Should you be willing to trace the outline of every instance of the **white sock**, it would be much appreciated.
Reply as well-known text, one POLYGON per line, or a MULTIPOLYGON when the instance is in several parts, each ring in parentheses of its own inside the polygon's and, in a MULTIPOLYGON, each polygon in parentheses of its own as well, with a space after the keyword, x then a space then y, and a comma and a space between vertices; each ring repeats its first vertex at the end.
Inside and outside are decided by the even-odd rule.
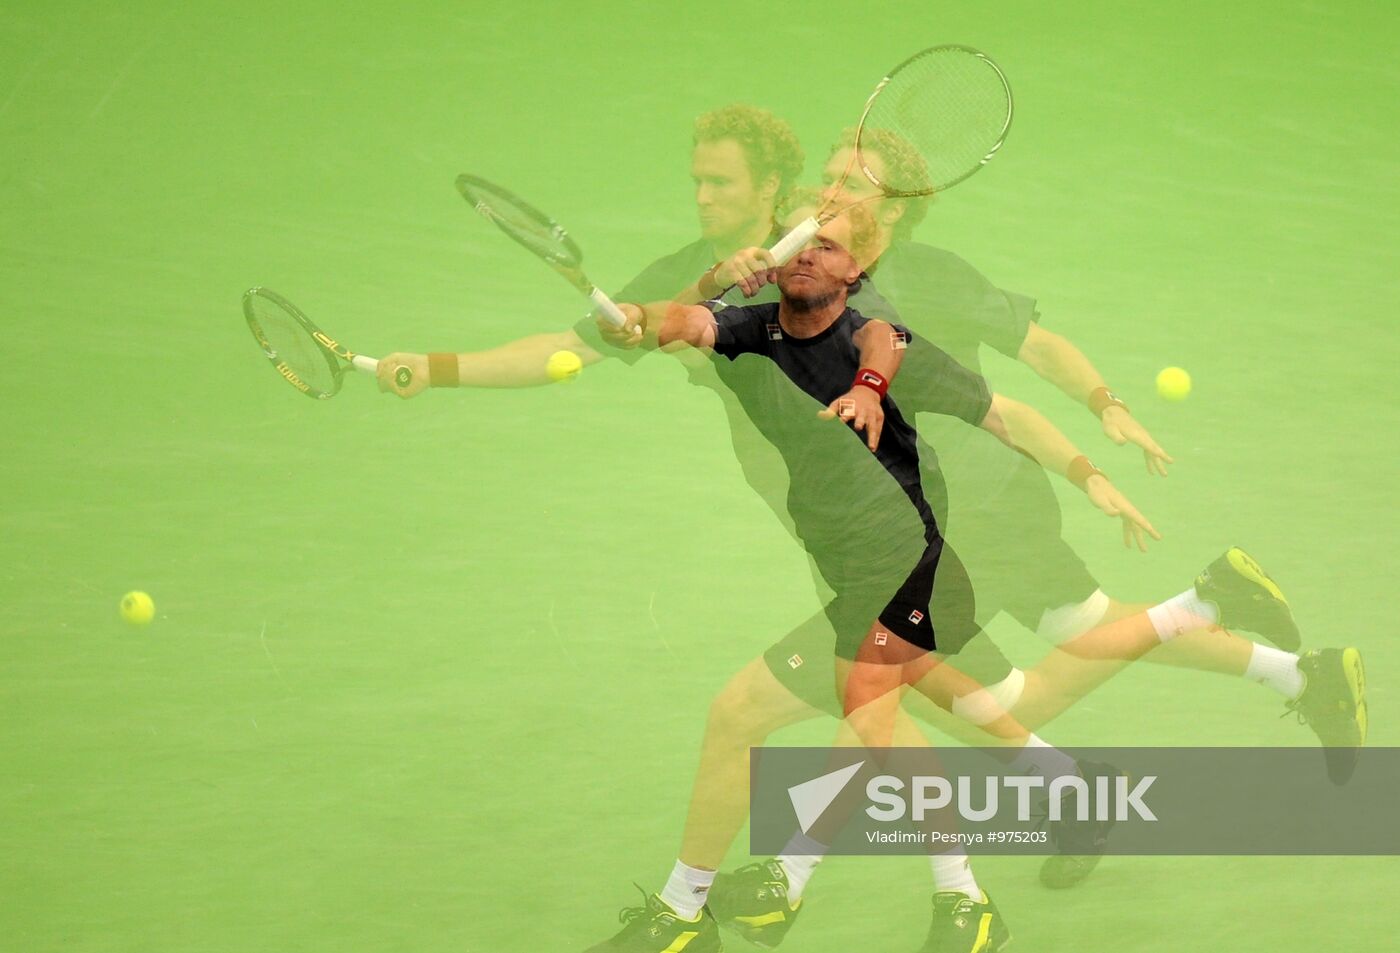
POLYGON ((715 878, 715 871, 691 867, 678 860, 660 896, 663 901, 683 919, 691 920, 695 919, 706 902, 709 890, 715 878))
POLYGON ((1012 773, 1039 775, 1044 778, 1047 784, 1057 778, 1067 776, 1077 776, 1079 772, 1075 761, 1066 754, 1051 746, 1037 735, 1031 733, 1022 748, 1010 765, 1012 773))
POLYGON ((1149 618, 1159 638, 1164 642, 1186 632, 1219 622, 1219 612, 1214 604, 1203 601, 1192 588, 1147 610, 1149 618))
POLYGON ((1276 691, 1287 699, 1296 698, 1304 689, 1305 679, 1298 667, 1298 655, 1255 643, 1244 674, 1245 678, 1255 681, 1276 691))
POLYGON ((983 895, 973 875, 969 858, 963 850, 955 850, 946 853, 930 856, 933 878, 936 891, 956 891, 964 893, 973 900, 981 902, 983 895))
POLYGON ((988 724, 1011 710, 1022 695, 1025 683, 1024 672, 1014 667, 1004 679, 994 684, 954 699, 951 712, 970 724, 979 726, 988 724))
POLYGON ((817 866, 823 859, 828 847, 800 832, 795 833, 777 859, 788 878, 788 899, 790 905, 794 905, 799 901, 806 886, 817 866))

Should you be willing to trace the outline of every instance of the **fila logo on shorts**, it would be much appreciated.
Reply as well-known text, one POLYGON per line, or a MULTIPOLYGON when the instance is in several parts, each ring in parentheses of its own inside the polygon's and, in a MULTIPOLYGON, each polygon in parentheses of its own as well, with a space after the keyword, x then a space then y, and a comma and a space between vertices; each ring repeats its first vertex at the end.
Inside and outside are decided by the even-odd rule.
POLYGON ((783 339, 781 325, 777 323, 768 323, 766 326, 769 340, 774 341, 778 341, 783 339))
POLYGON ((794 670, 804 664, 802 657, 798 654, 794 654, 787 660, 787 664, 794 670))
POLYGON ((897 350, 907 349, 909 341, 908 334, 905 332, 896 330, 890 333, 890 340, 892 349, 897 350))
POLYGON ((924 619, 924 614, 918 610, 913 610, 908 617, 911 623, 918 624, 924 619))

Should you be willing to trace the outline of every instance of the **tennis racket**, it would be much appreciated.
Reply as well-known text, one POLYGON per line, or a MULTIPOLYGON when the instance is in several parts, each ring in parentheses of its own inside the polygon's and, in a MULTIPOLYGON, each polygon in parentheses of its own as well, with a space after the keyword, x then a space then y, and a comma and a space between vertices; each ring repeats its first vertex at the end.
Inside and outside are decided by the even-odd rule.
POLYGON ((594 304, 596 310, 601 313, 616 327, 622 328, 627 320, 615 303, 589 280, 582 269, 582 253, 565 229, 554 220, 509 191, 475 175, 463 174, 457 177, 456 186, 463 197, 480 214, 492 222, 513 240, 541 259, 594 304))
MULTIPOLYGON (((254 287, 243 294, 242 305, 247 324, 259 346, 282 378, 299 391, 314 399, 329 399, 338 392, 347 366, 372 376, 376 374, 379 363, 376 359, 349 351, 318 328, 299 308, 283 297, 267 288, 254 287)), ((395 381, 401 389, 412 382, 412 370, 401 365, 395 372, 395 381)))
POLYGON ((799 223, 769 250, 779 265, 785 263, 810 241, 819 229, 847 208, 876 199, 926 197, 963 181, 991 160, 1005 140, 1014 113, 1010 87, 1001 69, 982 52, 962 45, 943 45, 923 50, 902 62, 880 81, 865 104, 846 169, 817 213, 799 223), (881 190, 879 194, 837 207, 839 195, 852 174, 862 175, 881 190), (904 154, 905 161, 879 163, 879 171, 871 165, 871 155, 862 155, 862 141, 870 147, 869 152, 886 152, 892 145, 904 154))

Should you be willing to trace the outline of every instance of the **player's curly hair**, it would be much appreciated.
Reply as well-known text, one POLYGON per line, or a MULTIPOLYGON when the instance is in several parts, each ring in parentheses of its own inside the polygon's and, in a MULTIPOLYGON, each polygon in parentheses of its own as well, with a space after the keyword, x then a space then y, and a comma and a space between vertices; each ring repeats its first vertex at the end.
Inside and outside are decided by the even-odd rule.
MULTIPOLYGON (((890 179, 898 182, 922 185, 928 182, 928 169, 922 155, 908 142, 895 133, 884 129, 867 129, 862 138, 861 149, 879 157, 884 164, 890 179)), ((925 218, 932 196, 893 199, 905 203, 905 212, 894 228, 895 237, 907 238, 912 230, 925 218)), ((840 150, 854 147, 856 129, 852 127, 844 130, 830 151, 828 158, 840 150)))
POLYGON ((794 185, 804 166, 805 156, 797 137, 788 123, 767 110, 743 104, 733 104, 701 114, 694 122, 694 143, 713 142, 725 139, 734 139, 743 150, 751 173, 757 184, 774 172, 779 178, 777 198, 780 202, 794 185))

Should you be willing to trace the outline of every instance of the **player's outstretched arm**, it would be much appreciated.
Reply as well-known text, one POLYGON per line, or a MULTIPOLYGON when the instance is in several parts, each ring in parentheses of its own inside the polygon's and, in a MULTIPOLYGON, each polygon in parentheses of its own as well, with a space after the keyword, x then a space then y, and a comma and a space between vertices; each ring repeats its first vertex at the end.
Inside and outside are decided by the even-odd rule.
POLYGON ((1165 476, 1168 464, 1175 462, 1120 400, 1108 389, 1102 376, 1082 351, 1066 338, 1032 323, 1018 352, 1018 358, 1040 376, 1060 389, 1074 400, 1083 401, 1099 416, 1104 434, 1119 445, 1132 443, 1142 448, 1148 472, 1165 476))
POLYGON ((408 399, 431 387, 513 388, 537 386, 554 382, 547 372, 549 357, 560 351, 572 351, 586 365, 601 361, 603 356, 582 341, 572 329, 533 335, 484 351, 432 355, 396 352, 381 358, 377 376, 380 390, 408 399), (411 384, 401 389, 395 379, 395 370, 400 366, 408 366, 412 372, 411 384))
POLYGON ((1161 536, 1146 518, 1065 436, 1038 412, 1029 406, 994 393, 991 406, 980 426, 1014 448, 1029 455, 1047 469, 1060 474, 1084 491, 1092 503, 1108 516, 1121 518, 1124 545, 1146 551, 1148 537, 1159 540, 1161 536))
POLYGON ((644 316, 634 322, 626 307, 621 310, 630 317, 626 326, 617 328, 600 316, 597 321, 600 333, 611 346, 630 349, 641 345, 660 346, 654 337, 662 326, 667 308, 673 305, 688 306, 719 297, 731 287, 738 286, 748 298, 774 280, 775 263, 770 251, 759 246, 744 249, 707 270, 695 283, 676 294, 670 302, 644 305, 628 305, 644 316))
POLYGON ((654 323, 658 328, 657 336, 658 346, 668 350, 687 345, 696 348, 714 348, 716 340, 716 325, 714 316, 706 307, 669 302, 643 306, 629 305, 620 305, 631 321, 632 313, 627 309, 635 309, 644 316, 648 324, 654 323))

